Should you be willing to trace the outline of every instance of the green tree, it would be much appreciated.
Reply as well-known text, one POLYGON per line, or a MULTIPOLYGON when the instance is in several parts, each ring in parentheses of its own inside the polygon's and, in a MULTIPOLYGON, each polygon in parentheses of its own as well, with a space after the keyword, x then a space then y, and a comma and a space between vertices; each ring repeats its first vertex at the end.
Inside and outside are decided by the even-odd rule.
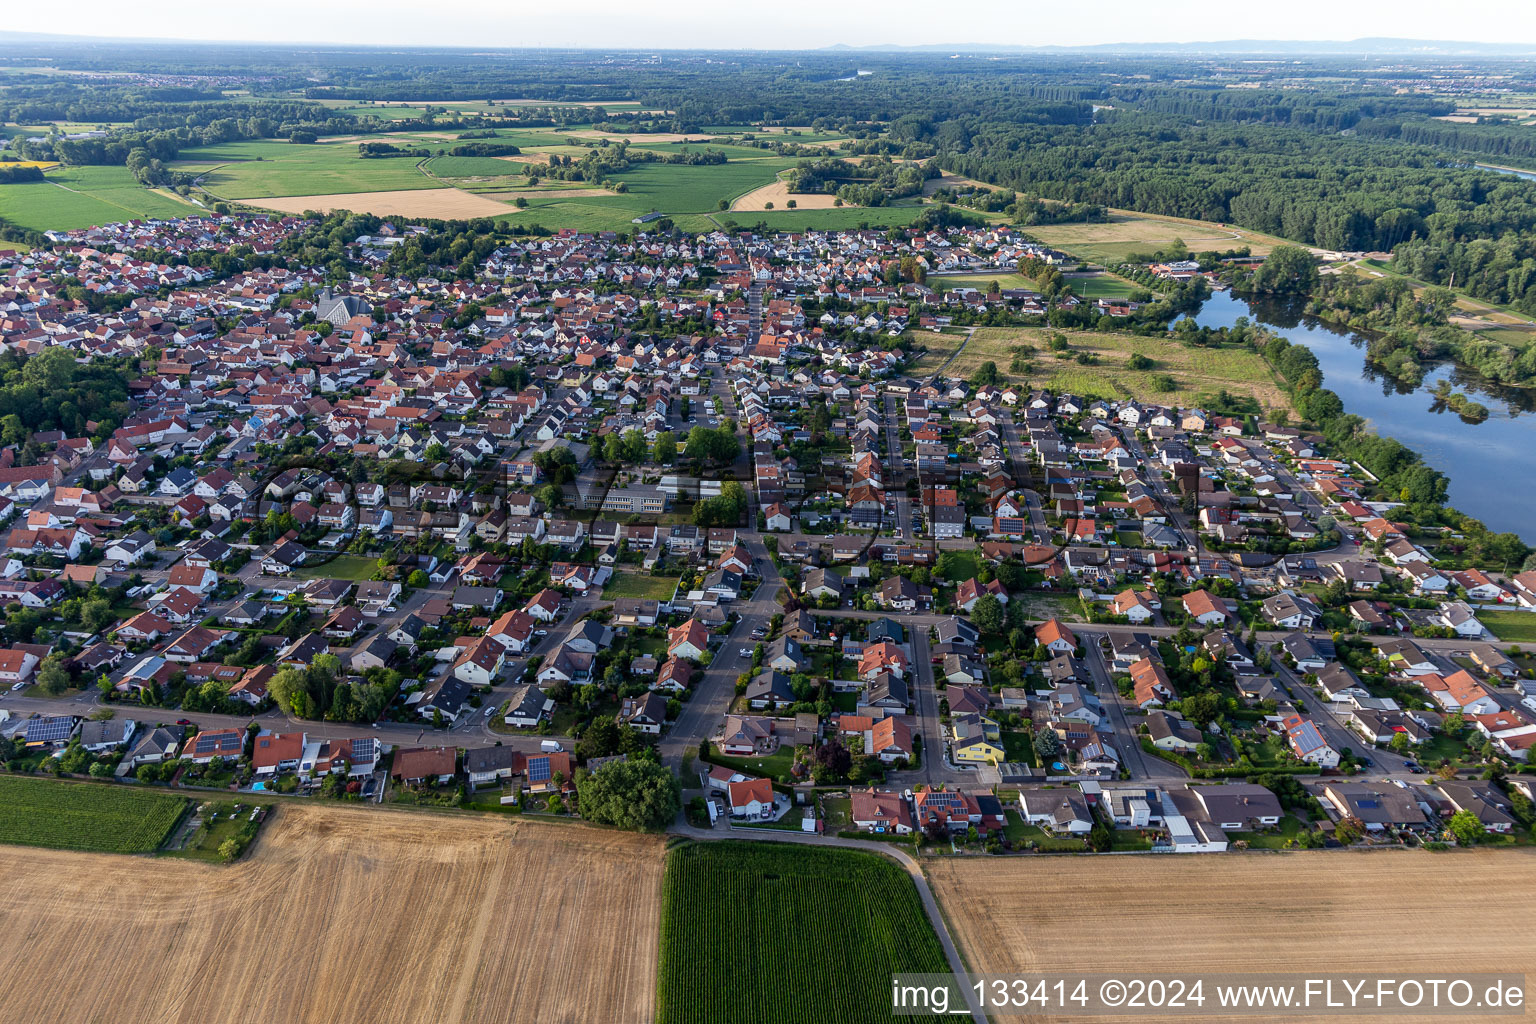
POLYGON ((1318 280, 1318 270, 1316 260, 1307 249, 1292 245, 1282 245, 1274 248, 1252 277, 1255 290, 1276 294, 1307 295, 1316 287, 1318 280))
POLYGON ((978 629, 987 634, 998 634, 1003 631, 1005 622, 1003 605, 995 595, 988 593, 978 598, 972 608, 971 619, 978 629))
POLYGON ((671 431, 662 431, 657 435, 653 450, 653 458, 659 464, 667 465, 675 461, 677 454, 677 445, 676 434, 671 431))
POLYGON ((1453 814, 1447 823, 1448 830, 1453 834, 1460 845, 1467 846, 1473 846, 1484 838, 1485 831, 1481 822, 1475 814, 1469 810, 1461 810, 1453 814))
POLYGON ((64 692, 72 684, 71 676, 65 665, 63 655, 51 654, 44 661, 38 672, 37 685, 45 694, 56 696, 64 692))
POLYGON ((577 787, 581 815, 589 821, 637 831, 661 831, 674 820, 681 806, 679 781, 666 766, 647 760, 630 760, 607 765, 597 772, 578 776, 577 787))

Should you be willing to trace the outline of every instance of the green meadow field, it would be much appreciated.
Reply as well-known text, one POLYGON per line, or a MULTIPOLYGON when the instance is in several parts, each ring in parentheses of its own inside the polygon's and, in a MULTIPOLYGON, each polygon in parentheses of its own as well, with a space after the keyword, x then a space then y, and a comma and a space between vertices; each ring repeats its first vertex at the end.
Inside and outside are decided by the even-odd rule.
POLYGON ((23 228, 35 230, 68 230, 136 219, 186 216, 201 212, 200 207, 142 187, 125 167, 90 166, 61 168, 47 173, 47 181, 0 185, 0 218, 23 228))
MULTIPOLYGON (((203 188, 217 197, 235 200, 285 196, 320 195, 442 187, 416 169, 417 159, 400 157, 369 159, 359 158, 356 143, 338 142, 299 145, 278 141, 241 141, 184 151, 196 158, 171 163, 171 169, 201 171, 203 188)), ((410 140, 389 140, 408 144, 410 140)))

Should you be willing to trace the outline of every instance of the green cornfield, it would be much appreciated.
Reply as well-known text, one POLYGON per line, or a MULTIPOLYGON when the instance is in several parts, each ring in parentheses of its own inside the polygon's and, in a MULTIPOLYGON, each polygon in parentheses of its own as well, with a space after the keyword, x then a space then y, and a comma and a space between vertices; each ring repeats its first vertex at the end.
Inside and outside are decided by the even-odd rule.
POLYGON ((656 1020, 660 1024, 789 1024, 824 1021, 845 1024, 891 1020, 891 974, 899 972, 948 972, 948 963, 913 882, 898 865, 879 855, 837 848, 727 840, 682 846, 670 852, 664 880, 656 1020))
POLYGON ((150 852, 159 847, 178 820, 187 804, 187 799, 117 785, 89 784, 70 784, 40 779, 0 777, 0 842, 14 844, 100 852, 133 853, 150 852))

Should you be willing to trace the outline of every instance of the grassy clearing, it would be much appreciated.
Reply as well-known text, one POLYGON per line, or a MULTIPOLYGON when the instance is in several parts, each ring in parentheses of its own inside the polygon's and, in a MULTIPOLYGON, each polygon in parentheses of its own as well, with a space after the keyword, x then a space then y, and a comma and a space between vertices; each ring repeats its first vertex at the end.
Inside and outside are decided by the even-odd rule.
POLYGON ((378 566, 377 559, 359 555, 342 554, 323 564, 299 567, 294 573, 297 578, 306 579, 324 578, 363 581, 371 579, 378 566))
POLYGON ((1030 234, 1046 244, 1087 260, 1103 264, 1122 263, 1130 253, 1154 251, 1181 238, 1191 251, 1224 250, 1249 246, 1255 255, 1264 255, 1275 245, 1284 244, 1284 239, 1223 224, 1145 214, 1124 210, 1112 210, 1110 219, 1104 223, 1073 223, 1030 227, 1030 234))
POLYGON ((136 219, 181 217, 199 213, 199 207, 140 186, 126 167, 62 167, 47 173, 47 181, 0 185, 0 217, 21 227, 36 230, 70 230, 136 219))
POLYGON ((927 278, 926 285, 936 290, 947 289, 970 288, 988 291, 992 282, 996 282, 1001 289, 1036 289, 1035 281, 1018 273, 997 272, 989 274, 944 275, 927 278))
POLYGON ((1477 618, 1503 642, 1526 644, 1536 644, 1536 613, 1517 611, 1503 611, 1477 610, 1477 618))
POLYGON ((1287 402, 1267 364, 1259 355, 1245 348, 1191 348, 1168 339, 1107 332, 1067 332, 1071 358, 1062 361, 1046 348, 1043 329, 980 328, 946 372, 968 378, 986 361, 994 362, 1005 377, 1085 397, 1109 400, 1131 398, 1167 404, 1187 404, 1222 390, 1253 397, 1266 407, 1281 408, 1287 402), (1022 344, 1034 345, 1035 374, 1020 376, 1008 372, 1015 349, 1022 344), (1134 353, 1154 360, 1151 370, 1132 370, 1126 364, 1134 353), (1099 363, 1086 365, 1076 362, 1076 353, 1089 353, 1099 363), (1174 389, 1160 390, 1160 378, 1173 377, 1174 389))
POLYGON ((872 853, 758 842, 712 842, 682 846, 669 853, 664 881, 656 1019, 659 1024, 760 1020, 861 1022, 890 1020, 889 976, 896 972, 947 972, 947 961, 911 881, 895 863, 872 853))
POLYGON ((187 800, 155 792, 101 784, 74 784, 38 779, 0 777, 0 843, 113 853, 141 853, 155 850, 164 840, 187 806, 187 800))
POLYGON ((677 580, 669 576, 658 577, 643 573, 616 571, 604 589, 602 595, 603 599, 631 598, 652 599, 660 601, 670 600, 676 588, 677 580))

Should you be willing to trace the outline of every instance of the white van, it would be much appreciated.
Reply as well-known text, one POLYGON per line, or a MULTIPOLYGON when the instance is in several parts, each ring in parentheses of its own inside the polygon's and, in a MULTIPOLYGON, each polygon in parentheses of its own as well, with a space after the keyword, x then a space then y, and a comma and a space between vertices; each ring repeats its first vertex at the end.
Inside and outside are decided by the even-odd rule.
POLYGON ((541 751, 549 753, 558 752, 562 752, 562 747, 559 741, 551 740, 543 740, 540 746, 541 751))

